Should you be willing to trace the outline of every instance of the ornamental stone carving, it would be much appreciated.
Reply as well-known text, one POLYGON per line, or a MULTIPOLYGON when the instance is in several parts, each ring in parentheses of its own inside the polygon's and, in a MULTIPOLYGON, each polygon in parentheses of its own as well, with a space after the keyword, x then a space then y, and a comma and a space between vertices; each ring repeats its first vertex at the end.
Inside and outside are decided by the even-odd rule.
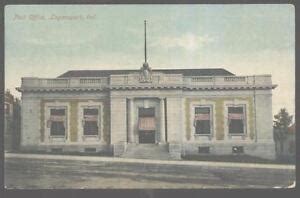
POLYGON ((145 62, 141 68, 140 71, 139 81, 142 83, 147 83, 152 82, 152 71, 147 62, 145 62))

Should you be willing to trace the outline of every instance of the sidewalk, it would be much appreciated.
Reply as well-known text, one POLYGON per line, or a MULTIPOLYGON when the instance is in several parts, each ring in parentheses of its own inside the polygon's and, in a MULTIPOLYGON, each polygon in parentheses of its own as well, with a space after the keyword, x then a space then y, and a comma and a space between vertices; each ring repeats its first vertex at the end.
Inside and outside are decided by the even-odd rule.
POLYGON ((295 165, 289 165, 267 164, 243 163, 224 162, 190 161, 173 161, 159 160, 141 159, 121 158, 113 157, 91 156, 82 156, 62 155, 40 154, 23 154, 9 153, 5 153, 4 158, 9 158, 32 159, 46 159, 61 160, 82 161, 105 162, 109 162, 139 164, 148 164, 167 165, 190 166, 212 167, 233 168, 251 168, 270 169, 293 170, 295 170, 295 165))

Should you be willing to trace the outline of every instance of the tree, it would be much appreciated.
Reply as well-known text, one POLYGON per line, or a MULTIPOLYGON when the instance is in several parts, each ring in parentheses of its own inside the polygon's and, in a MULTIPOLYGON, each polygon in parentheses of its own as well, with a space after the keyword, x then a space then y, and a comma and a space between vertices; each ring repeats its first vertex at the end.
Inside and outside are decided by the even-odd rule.
POLYGON ((285 108, 281 108, 283 109, 280 109, 279 113, 274 116, 274 126, 273 124, 274 130, 274 139, 280 143, 280 150, 281 154, 283 152, 283 148, 284 140, 286 139, 288 131, 288 127, 291 125, 293 118, 293 116, 289 114, 285 108))
POLYGON ((274 128, 277 129, 283 128, 286 129, 290 126, 292 122, 293 116, 288 113, 285 108, 281 108, 283 109, 280 109, 279 113, 274 116, 275 120, 274 121, 274 128))

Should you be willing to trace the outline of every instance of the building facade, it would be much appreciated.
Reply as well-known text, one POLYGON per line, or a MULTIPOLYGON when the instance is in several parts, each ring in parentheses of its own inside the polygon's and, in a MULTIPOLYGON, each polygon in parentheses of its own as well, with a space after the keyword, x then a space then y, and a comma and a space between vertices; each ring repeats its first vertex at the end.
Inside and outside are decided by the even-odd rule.
POLYGON ((23 150, 41 151, 84 152, 96 152, 111 153, 115 156, 124 156, 128 150, 143 145, 164 146, 171 158, 179 158, 184 155, 226 155, 240 153, 270 159, 275 159, 275 150, 272 127, 272 89, 277 86, 272 84, 271 75, 245 76, 237 76, 223 69, 195 69, 151 70, 146 61, 140 70, 85 70, 69 71, 56 78, 51 79, 35 78, 22 78, 22 83, 18 89, 22 94, 22 121, 21 146, 23 150))

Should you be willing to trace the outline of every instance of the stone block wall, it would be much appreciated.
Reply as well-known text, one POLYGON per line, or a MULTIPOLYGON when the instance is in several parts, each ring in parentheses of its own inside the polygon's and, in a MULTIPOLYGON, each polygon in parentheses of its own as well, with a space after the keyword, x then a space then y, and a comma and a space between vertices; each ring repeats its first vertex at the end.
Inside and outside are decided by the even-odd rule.
POLYGON ((274 160, 275 158, 273 154, 273 144, 261 143, 237 142, 226 142, 202 143, 198 142, 200 143, 184 143, 182 146, 182 154, 183 156, 188 155, 235 155, 232 151, 232 147, 238 146, 242 146, 244 150, 243 154, 247 155, 257 157, 274 160), (209 153, 199 153, 199 147, 209 147, 209 153))
POLYGON ((182 155, 201 155, 198 150, 200 146, 206 146, 210 147, 209 155, 228 155, 232 154, 232 146, 243 146, 244 150, 244 154, 269 159, 275 159, 275 148, 272 129, 272 101, 271 90, 256 90, 254 91, 225 91, 206 93, 208 92, 201 93, 199 92, 189 93, 190 96, 185 98, 185 120, 186 130, 185 130, 187 141, 183 144, 182 155), (204 102, 214 102, 215 110, 214 126, 215 128, 215 137, 208 139, 199 136, 198 139, 191 139, 191 135, 194 133, 193 126, 191 126, 190 121, 191 112, 190 107, 191 103, 195 102, 200 104, 204 99, 204 102), (230 138, 226 133, 227 124, 223 121, 226 117, 224 110, 226 101, 232 101, 232 103, 241 101, 247 103, 247 107, 246 111, 247 115, 247 133, 245 138, 230 138))
POLYGON ((110 102, 111 112, 111 143, 114 144, 120 142, 126 142, 127 140, 127 126, 126 119, 127 121, 126 104, 126 98, 114 98, 112 97, 110 102))
POLYGON ((167 126, 167 141, 171 143, 172 142, 181 142, 182 140, 183 127, 182 122, 183 122, 183 118, 182 113, 183 115, 182 107, 183 109, 182 102, 182 98, 180 97, 169 97, 166 99, 166 103, 167 111, 166 109, 167 119, 166 118, 167 126))
POLYGON ((41 129, 40 122, 40 99, 36 98, 27 98, 23 97, 22 99, 21 108, 21 149, 22 147, 31 146, 35 146, 39 145, 40 141, 40 127, 41 129))
POLYGON ((110 107, 109 98, 105 94, 97 93, 93 95, 93 93, 83 93, 79 94, 69 93, 23 93, 22 100, 22 106, 21 147, 22 150, 31 151, 51 151, 52 148, 60 148, 66 152, 84 152, 85 148, 90 148, 95 149, 97 153, 101 151, 110 152, 111 149, 109 144, 110 142, 110 107), (79 142, 78 129, 81 125, 81 121, 78 117, 78 105, 83 102, 97 102, 102 104, 101 120, 102 124, 101 133, 103 133, 103 140, 100 142, 79 142), (45 128, 46 123, 45 118, 45 105, 49 103, 53 104, 60 103, 68 104, 68 132, 69 134, 67 142, 53 142, 45 141, 45 128))

